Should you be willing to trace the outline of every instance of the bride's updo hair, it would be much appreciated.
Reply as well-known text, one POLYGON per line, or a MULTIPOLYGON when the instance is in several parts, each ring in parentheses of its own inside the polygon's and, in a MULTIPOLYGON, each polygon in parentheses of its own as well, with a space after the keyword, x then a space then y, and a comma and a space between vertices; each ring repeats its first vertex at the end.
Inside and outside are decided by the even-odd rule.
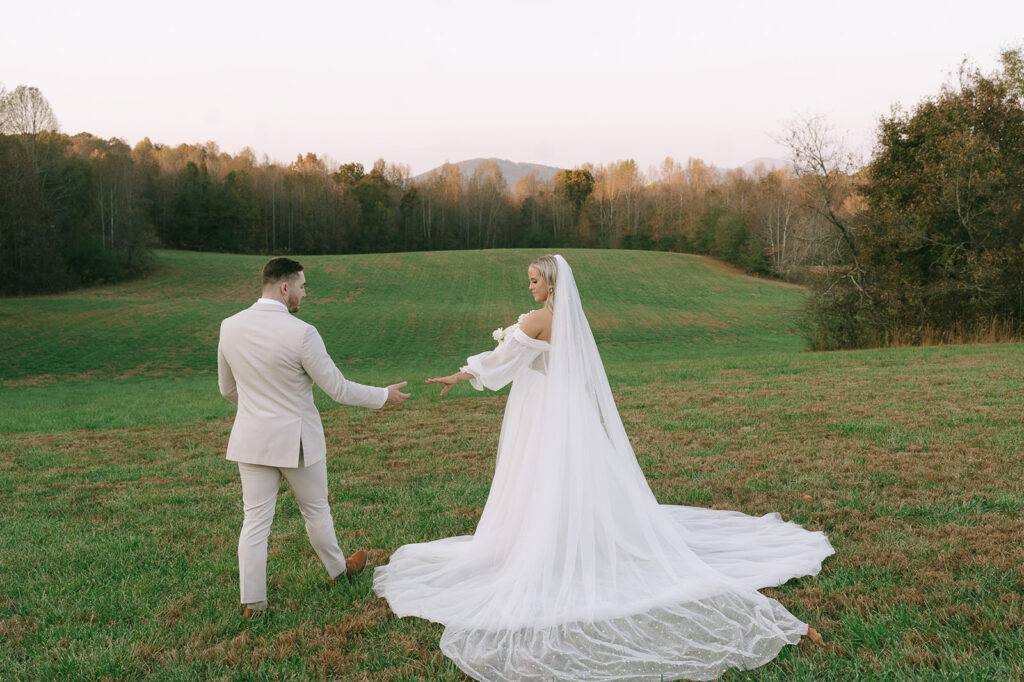
POLYGON ((553 312, 557 275, 557 263, 553 255, 544 255, 535 259, 530 265, 530 267, 536 268, 544 279, 548 288, 548 296, 544 305, 548 310, 553 312))

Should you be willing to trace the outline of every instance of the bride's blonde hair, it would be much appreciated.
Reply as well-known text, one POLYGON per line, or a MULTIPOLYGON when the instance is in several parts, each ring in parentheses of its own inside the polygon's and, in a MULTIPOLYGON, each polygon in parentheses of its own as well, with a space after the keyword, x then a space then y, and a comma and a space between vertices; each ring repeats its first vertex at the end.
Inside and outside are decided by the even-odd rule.
POLYGON ((548 296, 545 302, 545 306, 549 311, 553 312, 557 274, 557 263, 554 255, 543 255, 531 262, 530 267, 536 268, 544 279, 548 288, 548 296))

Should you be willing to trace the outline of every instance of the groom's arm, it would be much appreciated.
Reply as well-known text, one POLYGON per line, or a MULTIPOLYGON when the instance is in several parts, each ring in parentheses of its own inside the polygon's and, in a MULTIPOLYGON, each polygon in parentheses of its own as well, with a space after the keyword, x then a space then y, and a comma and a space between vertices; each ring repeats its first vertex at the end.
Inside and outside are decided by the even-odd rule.
POLYGON ((218 344, 218 383, 221 395, 237 405, 238 401, 237 385, 229 364, 223 351, 223 342, 222 337, 218 344))
POLYGON ((303 343, 302 365, 309 376, 325 393, 338 403, 375 409, 382 408, 388 397, 388 389, 359 384, 345 379, 328 354, 323 341, 316 329, 310 325, 306 330, 303 343))

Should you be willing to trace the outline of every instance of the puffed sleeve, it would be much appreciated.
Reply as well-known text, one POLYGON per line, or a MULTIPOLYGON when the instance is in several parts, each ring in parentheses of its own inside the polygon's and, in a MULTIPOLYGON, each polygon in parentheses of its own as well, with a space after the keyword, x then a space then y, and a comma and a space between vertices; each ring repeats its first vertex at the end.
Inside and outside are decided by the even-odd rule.
POLYGON ((512 381, 520 371, 533 365, 537 357, 549 349, 550 345, 546 342, 531 338, 518 328, 511 336, 503 341, 492 351, 485 352, 469 357, 465 366, 460 370, 471 375, 470 383, 477 390, 489 389, 495 391, 502 388, 512 381))

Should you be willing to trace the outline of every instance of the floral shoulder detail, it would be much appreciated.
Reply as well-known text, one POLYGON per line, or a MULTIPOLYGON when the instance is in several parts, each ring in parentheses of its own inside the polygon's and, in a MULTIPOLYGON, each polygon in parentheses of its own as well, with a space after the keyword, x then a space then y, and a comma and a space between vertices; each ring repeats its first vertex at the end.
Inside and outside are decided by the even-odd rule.
POLYGON ((523 320, 527 317, 529 313, 522 313, 518 318, 516 323, 505 328, 498 328, 492 332, 492 337, 499 345, 512 336, 516 330, 518 330, 523 320))

